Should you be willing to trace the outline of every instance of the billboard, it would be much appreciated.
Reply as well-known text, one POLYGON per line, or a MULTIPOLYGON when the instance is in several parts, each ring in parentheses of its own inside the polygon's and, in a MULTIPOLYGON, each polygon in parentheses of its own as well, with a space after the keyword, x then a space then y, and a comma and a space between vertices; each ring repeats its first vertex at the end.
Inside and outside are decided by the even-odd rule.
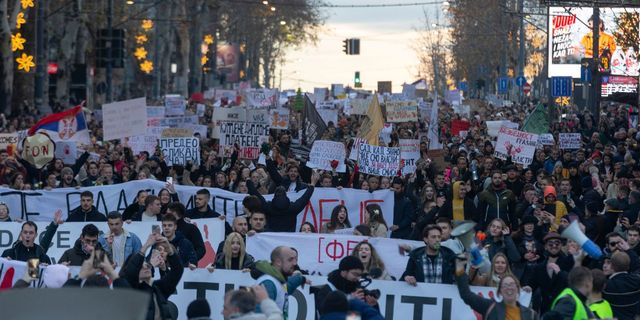
MULTIPOLYGON (((549 54, 549 77, 562 76, 570 76, 574 78, 580 78, 580 62, 582 58, 589 58, 593 56, 592 39, 592 34, 591 30, 593 9, 586 7, 549 7, 549 27, 550 33, 548 46, 549 54)), ((601 20, 599 46, 599 56, 608 51, 611 56, 610 61, 612 75, 627 76, 639 76, 638 51, 638 46, 640 19, 640 8, 600 8, 600 15, 601 20)))
POLYGON ((607 97, 612 94, 617 93, 637 93, 638 89, 638 77, 620 76, 602 76, 601 97, 607 97))

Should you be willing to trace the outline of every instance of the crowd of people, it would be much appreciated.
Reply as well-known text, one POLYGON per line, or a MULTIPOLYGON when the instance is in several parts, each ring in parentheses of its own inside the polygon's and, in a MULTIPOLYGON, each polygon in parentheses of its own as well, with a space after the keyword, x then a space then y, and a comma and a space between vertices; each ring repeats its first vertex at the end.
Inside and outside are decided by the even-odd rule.
MULTIPOLYGON (((306 136, 298 131, 299 125, 292 121, 290 130, 273 130, 263 149, 265 164, 238 158, 238 150, 221 151, 215 138, 201 137, 202 162, 168 167, 161 152, 134 154, 123 142, 101 142, 102 126, 94 117, 89 122, 94 143, 80 147, 84 152, 71 167, 56 159, 40 171, 11 151, 0 149, 0 184, 19 190, 108 185, 149 178, 169 182, 156 196, 140 189, 134 202, 122 212, 98 212, 91 191, 82 192, 80 206, 69 214, 66 221, 87 222, 74 246, 56 261, 65 265, 81 266, 80 279, 70 279, 65 285, 85 286, 106 284, 106 278, 117 285, 147 292, 152 296, 147 318, 175 318, 177 310, 168 299, 186 268, 195 269, 205 252, 202 236, 190 220, 202 218, 226 218, 209 207, 211 187, 248 195, 243 199, 245 213, 226 225, 225 240, 219 244, 215 261, 206 267, 211 272, 220 269, 248 271, 259 286, 229 292, 225 297, 224 318, 249 319, 257 311, 269 319, 287 318, 287 297, 309 281, 304 277, 309 266, 298 265, 298 253, 291 247, 276 247, 269 261, 257 261, 246 249, 246 237, 262 232, 333 233, 347 228, 357 235, 423 241, 424 247, 401 247, 409 257, 405 272, 397 279, 390 275, 374 246, 366 241, 358 244, 351 255, 342 259, 337 270, 327 274, 329 285, 313 287, 319 319, 337 319, 350 312, 357 312, 365 319, 382 319, 378 304, 379 292, 364 290, 360 284, 362 278, 403 281, 414 286, 418 283, 456 284, 464 302, 487 319, 637 319, 640 314, 640 145, 640 133, 629 119, 628 107, 617 105, 604 106, 598 122, 590 112, 568 107, 549 129, 558 142, 558 133, 573 132, 582 133, 581 149, 560 149, 558 144, 537 149, 532 163, 526 165, 494 157, 495 137, 489 135, 485 121, 508 120, 521 125, 534 109, 533 102, 502 109, 479 101, 468 116, 457 114, 451 106, 440 103, 437 127, 443 150, 438 159, 429 151, 430 142, 422 138, 416 172, 387 178, 362 174, 355 162, 345 159, 346 173, 310 169, 294 149, 306 136), (367 204, 362 221, 350 221, 347 207, 338 204, 332 211, 330 220, 317 229, 310 222, 296 228, 296 218, 317 187, 357 189, 371 191, 390 189, 394 194, 393 221, 386 221, 381 205, 367 204), (601 257, 588 256, 578 243, 561 235, 573 223, 578 223, 581 231, 604 251, 601 257), (161 225, 145 242, 126 230, 127 221, 160 221, 161 225), (451 232, 464 221, 473 221, 477 251, 472 253, 451 232), (194 208, 187 210, 175 190, 175 184, 199 186, 194 208), (499 302, 472 294, 469 285, 494 287, 501 298, 499 302), (450 122, 463 119, 470 124, 465 136, 453 135, 450 122), (529 307, 518 303, 522 291, 533 294, 529 307), (304 191, 299 199, 291 202, 286 192, 304 191), (99 232, 96 223, 107 223, 110 231, 104 235, 99 232), (273 200, 266 201, 265 194, 274 194, 273 200), (105 276, 95 276, 95 270, 102 270, 105 276)), ((1 256, 24 261, 34 258, 50 264, 46 252, 57 226, 65 222, 58 211, 38 245, 34 243, 38 227, 28 220, 23 224, 20 239, 1 256)), ((321 139, 343 142, 349 151, 365 116, 340 114, 337 123, 330 122, 321 139)), ((397 147, 400 139, 420 139, 429 130, 428 118, 417 122, 395 124, 389 139, 379 145, 397 147)), ((4 119, 0 120, 5 130, 27 129, 35 118, 4 119)), ((195 300, 187 314, 207 317, 208 304, 195 300)), ((12 221, 9 206, 0 202, 0 221, 12 221)), ((201 123, 210 125, 212 108, 207 108, 201 123)), ((292 119, 300 119, 300 114, 292 110, 292 119)))

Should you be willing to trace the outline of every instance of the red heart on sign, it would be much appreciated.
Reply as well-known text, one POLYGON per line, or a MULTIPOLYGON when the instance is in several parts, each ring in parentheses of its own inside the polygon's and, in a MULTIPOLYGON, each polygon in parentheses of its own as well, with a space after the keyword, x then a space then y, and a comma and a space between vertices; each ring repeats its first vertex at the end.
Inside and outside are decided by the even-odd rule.
POLYGON ((332 160, 331 162, 331 166, 334 170, 338 167, 339 163, 339 161, 337 160, 332 160))

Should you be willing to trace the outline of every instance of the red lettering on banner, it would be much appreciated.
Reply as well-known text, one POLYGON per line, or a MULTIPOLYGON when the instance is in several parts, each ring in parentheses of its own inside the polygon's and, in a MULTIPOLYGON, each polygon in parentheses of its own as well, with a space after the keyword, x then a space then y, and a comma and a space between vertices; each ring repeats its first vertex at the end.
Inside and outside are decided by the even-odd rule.
POLYGON ((383 203, 384 201, 385 200, 372 199, 370 200, 366 200, 361 202, 360 205, 360 219, 359 224, 365 223, 364 222, 364 213, 367 205, 375 203, 383 203))
POLYGON ((353 251, 353 250, 357 245, 359 242, 360 241, 348 240, 347 243, 347 255, 351 255, 353 251))
MULTIPOLYGON (((322 225, 326 222, 330 222, 330 218, 331 216, 329 213, 329 219, 324 219, 324 208, 323 204, 325 203, 340 202, 341 205, 345 205, 343 200, 335 199, 320 199, 319 202, 320 213, 320 217, 319 221, 320 227, 316 226, 316 230, 320 231, 322 225)), ((333 206, 330 212, 332 211, 335 206, 333 206)))
POLYGON ((309 202, 305 208, 304 211, 302 220, 303 222, 307 222, 307 214, 310 210, 313 221, 311 222, 314 226, 318 233, 320 232, 320 229, 317 222, 317 218, 314 210, 312 204, 311 206, 311 202, 309 202))
POLYGON ((360 241, 354 240, 346 240, 346 243, 337 239, 328 239, 324 237, 318 237, 318 254, 317 259, 318 263, 323 263, 325 262, 323 258, 326 255, 329 259, 333 261, 337 261, 341 259, 346 256, 350 255, 354 249, 360 241), (329 241, 324 241, 326 239, 329 241))

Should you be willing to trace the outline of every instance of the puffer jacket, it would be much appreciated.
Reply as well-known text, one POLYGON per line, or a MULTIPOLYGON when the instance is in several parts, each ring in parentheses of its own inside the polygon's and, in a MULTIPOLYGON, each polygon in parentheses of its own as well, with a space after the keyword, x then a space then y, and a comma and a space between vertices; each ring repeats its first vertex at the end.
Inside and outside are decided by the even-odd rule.
POLYGON ((516 198, 513 192, 505 188, 498 190, 494 189, 493 185, 489 185, 487 188, 478 194, 478 218, 480 225, 480 230, 484 230, 493 219, 500 218, 506 222, 512 230, 516 230, 518 227, 518 222, 515 213, 517 202, 516 198))

